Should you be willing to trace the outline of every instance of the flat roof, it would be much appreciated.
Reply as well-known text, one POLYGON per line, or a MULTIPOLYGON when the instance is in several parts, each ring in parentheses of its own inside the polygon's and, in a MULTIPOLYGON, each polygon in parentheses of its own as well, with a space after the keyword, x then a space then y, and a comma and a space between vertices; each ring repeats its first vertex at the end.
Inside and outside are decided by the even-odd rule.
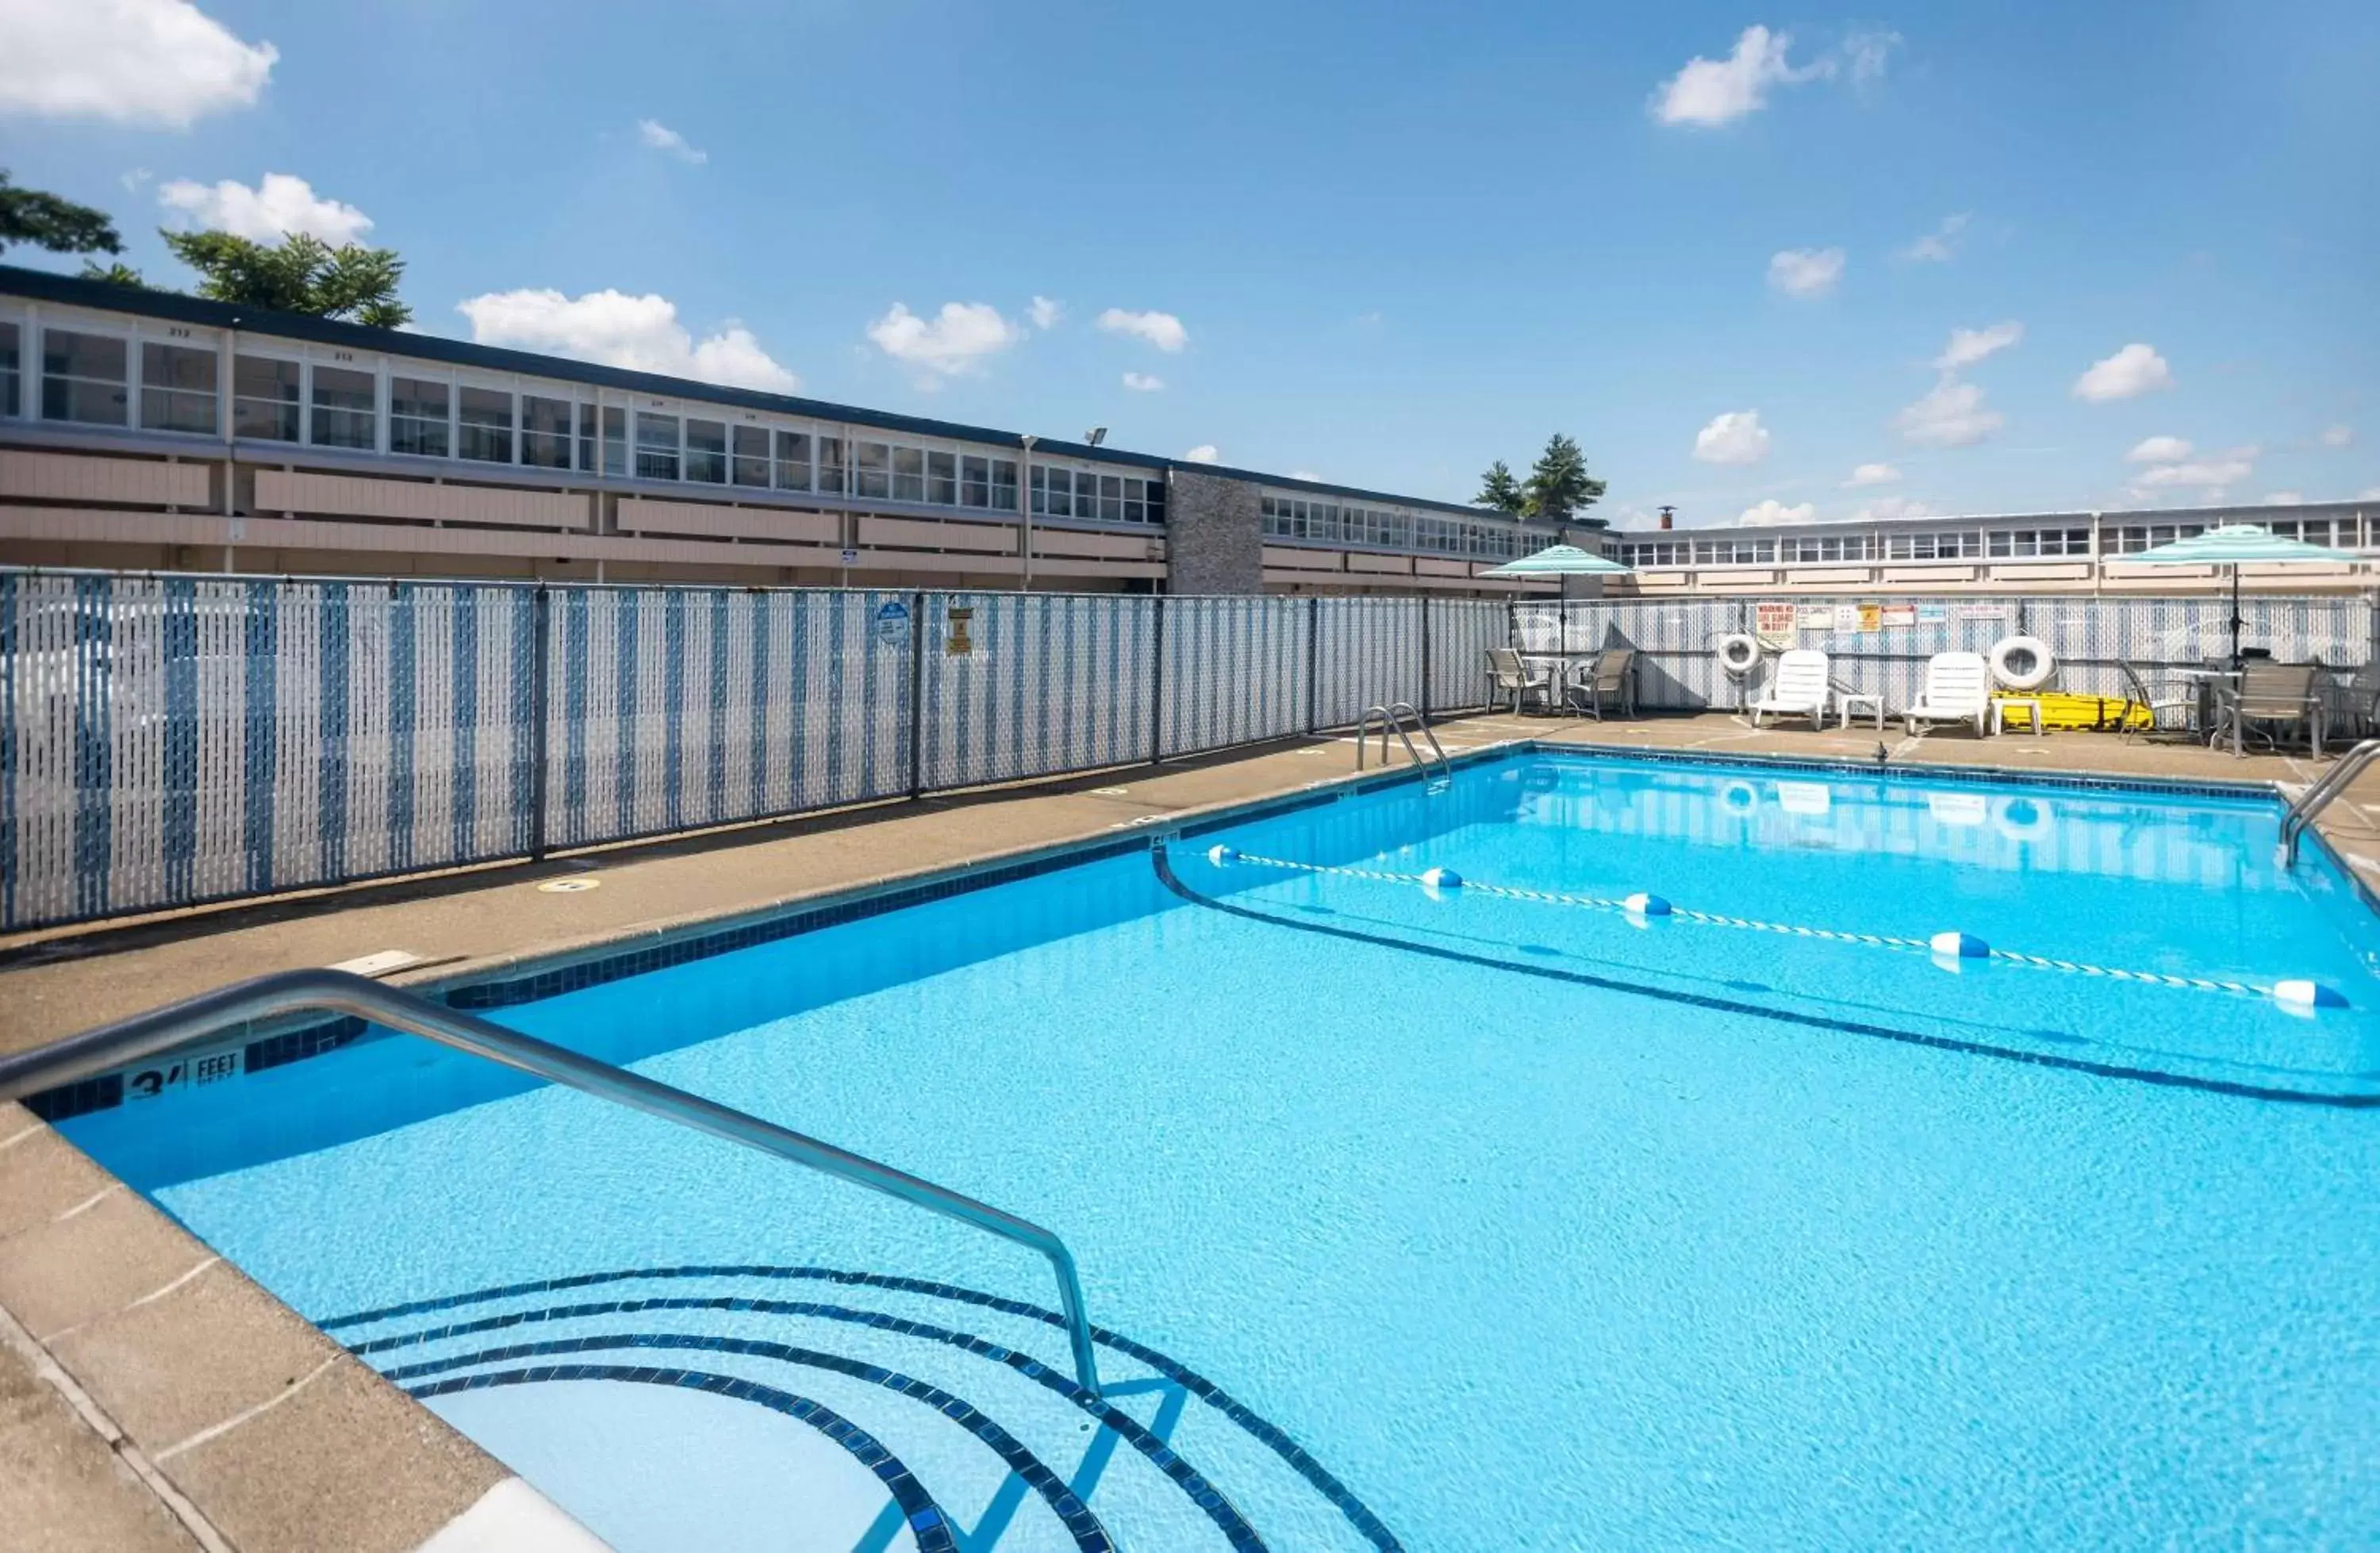
MULTIPOLYGON (((923 436, 1022 449, 1021 433, 618 368, 557 357, 203 298, 176 292, 130 287, 46 271, 0 264, 0 295, 223 329, 245 329, 308 342, 619 389, 625 392, 686 398, 923 436)), ((1316 494, 1421 509, 1526 528, 1545 527, 1486 508, 1048 438, 1036 438, 1035 451, 1128 467, 1202 472, 1316 494)))
POLYGON ((2307 516, 2334 516, 2380 511, 2380 500, 2348 499, 2291 504, 2249 504, 2167 508, 2071 510, 1971 515, 1940 514, 1816 520, 1804 523, 1750 525, 1739 523, 1680 525, 1670 528, 1633 528, 1612 531, 1611 538, 1622 540, 1657 539, 1666 536, 1706 536, 1785 533, 1805 531, 1960 528, 1977 525, 2034 527, 2117 522, 2123 524, 2204 522, 2269 522, 2307 516))

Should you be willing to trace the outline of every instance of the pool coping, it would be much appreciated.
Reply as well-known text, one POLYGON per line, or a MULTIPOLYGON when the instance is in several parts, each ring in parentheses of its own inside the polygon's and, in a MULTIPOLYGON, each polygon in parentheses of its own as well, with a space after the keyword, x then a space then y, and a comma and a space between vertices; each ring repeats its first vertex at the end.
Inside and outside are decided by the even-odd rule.
MULTIPOLYGON (((388 980, 462 1007, 502 1007, 604 981, 1043 873, 1269 817, 1427 780, 1427 770, 1401 766, 1318 779, 1267 793, 1202 804, 1052 841, 784 894, 768 902, 617 928, 569 942, 424 967, 388 980)), ((1878 764, 1839 758, 1609 743, 1574 743, 1528 734, 1497 736, 1449 758, 1457 769, 1527 754, 1911 781, 1970 782, 1998 786, 2286 800, 2279 780, 2210 781, 2122 773, 1904 761, 1878 764)), ((371 1462, 375 1472, 404 1476, 408 1491, 451 1521, 508 1489, 528 1490, 477 1447, 339 1349, 325 1363, 346 1390, 361 1390, 375 1409, 373 1427, 318 1443, 310 1469, 371 1462)), ((212 1259, 208 1248, 39 1121, 0 1146, 0 1177, 25 1166, 32 1149, 67 1159, 84 1186, 125 1208, 101 1237, 100 1213, 85 1214, 85 1256, 121 1258, 123 1241, 173 1243, 195 1259, 212 1259)), ((259 1342, 293 1323, 320 1344, 333 1341, 228 1263, 217 1266, 240 1292, 239 1343, 259 1342)), ((40 1359, 91 1390, 98 1417, 85 1416, 91 1442, 128 1462, 140 1447, 107 1416, 117 1377, 82 1374, 83 1361, 61 1362, 40 1338, 28 1334, 40 1359)), ((186 1315, 142 1360, 177 1383, 209 1363, 199 1339, 222 1342, 223 1328, 186 1315)), ((281 1475, 288 1491, 303 1475, 284 1466, 289 1437, 258 1434, 244 1451, 248 1472, 281 1475)), ((2369 908, 2380 913, 2380 901, 2315 825, 2315 843, 2369 908)), ((238 1545, 261 1550, 310 1545, 268 1519, 238 1545)), ((186 1502, 203 1523, 230 1492, 214 1484, 191 1491, 186 1502)), ((318 1014, 247 1034, 283 1040, 324 1024, 318 1014)), ((388 1512, 376 1507, 364 1519, 388 1547, 388 1512)), ((332 1047, 289 1053, 297 1061, 332 1047)))

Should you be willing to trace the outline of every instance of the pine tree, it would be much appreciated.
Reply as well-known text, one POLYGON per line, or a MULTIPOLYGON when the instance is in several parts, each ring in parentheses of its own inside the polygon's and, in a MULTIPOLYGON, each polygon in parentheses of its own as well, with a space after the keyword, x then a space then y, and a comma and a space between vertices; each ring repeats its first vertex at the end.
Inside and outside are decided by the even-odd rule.
POLYGON ((1499 458, 1485 472, 1481 490, 1474 499, 1475 504, 1517 516, 1524 510, 1525 493, 1505 462, 1499 458))
POLYGON ((1524 515, 1556 523, 1571 521, 1602 497, 1607 483, 1589 475, 1582 449, 1575 441, 1561 433, 1552 434, 1522 489, 1524 515))

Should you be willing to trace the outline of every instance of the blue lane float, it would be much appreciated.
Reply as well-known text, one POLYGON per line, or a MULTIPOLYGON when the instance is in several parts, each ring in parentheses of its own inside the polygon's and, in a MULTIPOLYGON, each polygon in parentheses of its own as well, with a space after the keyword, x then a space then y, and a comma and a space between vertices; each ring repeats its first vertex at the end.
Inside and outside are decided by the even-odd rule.
POLYGON ((1442 898, 1445 894, 1459 891, 1464 886, 1462 875, 1451 869, 1434 866, 1418 876, 1425 892, 1433 898, 1442 898))
POLYGON ((1227 845, 1219 844, 1209 849, 1207 855, 1208 859, 1211 865, 1220 867, 1228 866, 1238 858, 1239 855, 1236 849, 1227 845))
POLYGON ((2309 979, 2294 978, 2279 980, 2273 984, 2271 995, 2276 1002, 2291 1009, 2339 1008, 2349 1006, 2347 998, 2336 989, 2309 979))
POLYGON ((1672 916, 1674 909, 1670 902, 1658 895, 1640 892, 1625 897, 1622 903, 1623 907, 1631 916, 1646 918, 1672 916))
POLYGON ((1936 956, 1956 959, 1982 959, 1990 957, 1993 950, 1985 940, 1960 930, 1947 930, 1934 934, 1929 940, 1929 948, 1936 956))

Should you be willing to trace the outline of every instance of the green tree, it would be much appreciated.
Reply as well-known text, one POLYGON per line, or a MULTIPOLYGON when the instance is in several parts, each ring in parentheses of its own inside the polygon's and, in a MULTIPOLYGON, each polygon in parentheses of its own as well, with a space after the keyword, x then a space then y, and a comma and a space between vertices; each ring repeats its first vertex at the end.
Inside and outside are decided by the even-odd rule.
POLYGON ((1602 497, 1608 483, 1589 475, 1582 449, 1575 441, 1560 432, 1551 436, 1523 487, 1524 515, 1557 523, 1571 521, 1602 497))
POLYGON ((222 231, 182 233, 161 233, 175 255, 202 275, 199 295, 219 300, 390 328, 410 322, 412 311, 395 295, 405 262, 392 250, 348 244, 335 249, 309 234, 289 234, 279 245, 265 245, 222 231))
POLYGON ((1524 511, 1526 499, 1524 490, 1505 462, 1499 458, 1484 473, 1481 490, 1474 499, 1475 504, 1518 516, 1524 511))
POLYGON ((121 239, 105 213, 51 193, 15 187, 6 170, 0 170, 0 249, 13 243, 29 243, 59 253, 122 252, 121 239))
POLYGON ((79 278, 122 286, 152 290, 140 273, 118 260, 103 266, 92 261, 87 260, 79 272, 79 278))

